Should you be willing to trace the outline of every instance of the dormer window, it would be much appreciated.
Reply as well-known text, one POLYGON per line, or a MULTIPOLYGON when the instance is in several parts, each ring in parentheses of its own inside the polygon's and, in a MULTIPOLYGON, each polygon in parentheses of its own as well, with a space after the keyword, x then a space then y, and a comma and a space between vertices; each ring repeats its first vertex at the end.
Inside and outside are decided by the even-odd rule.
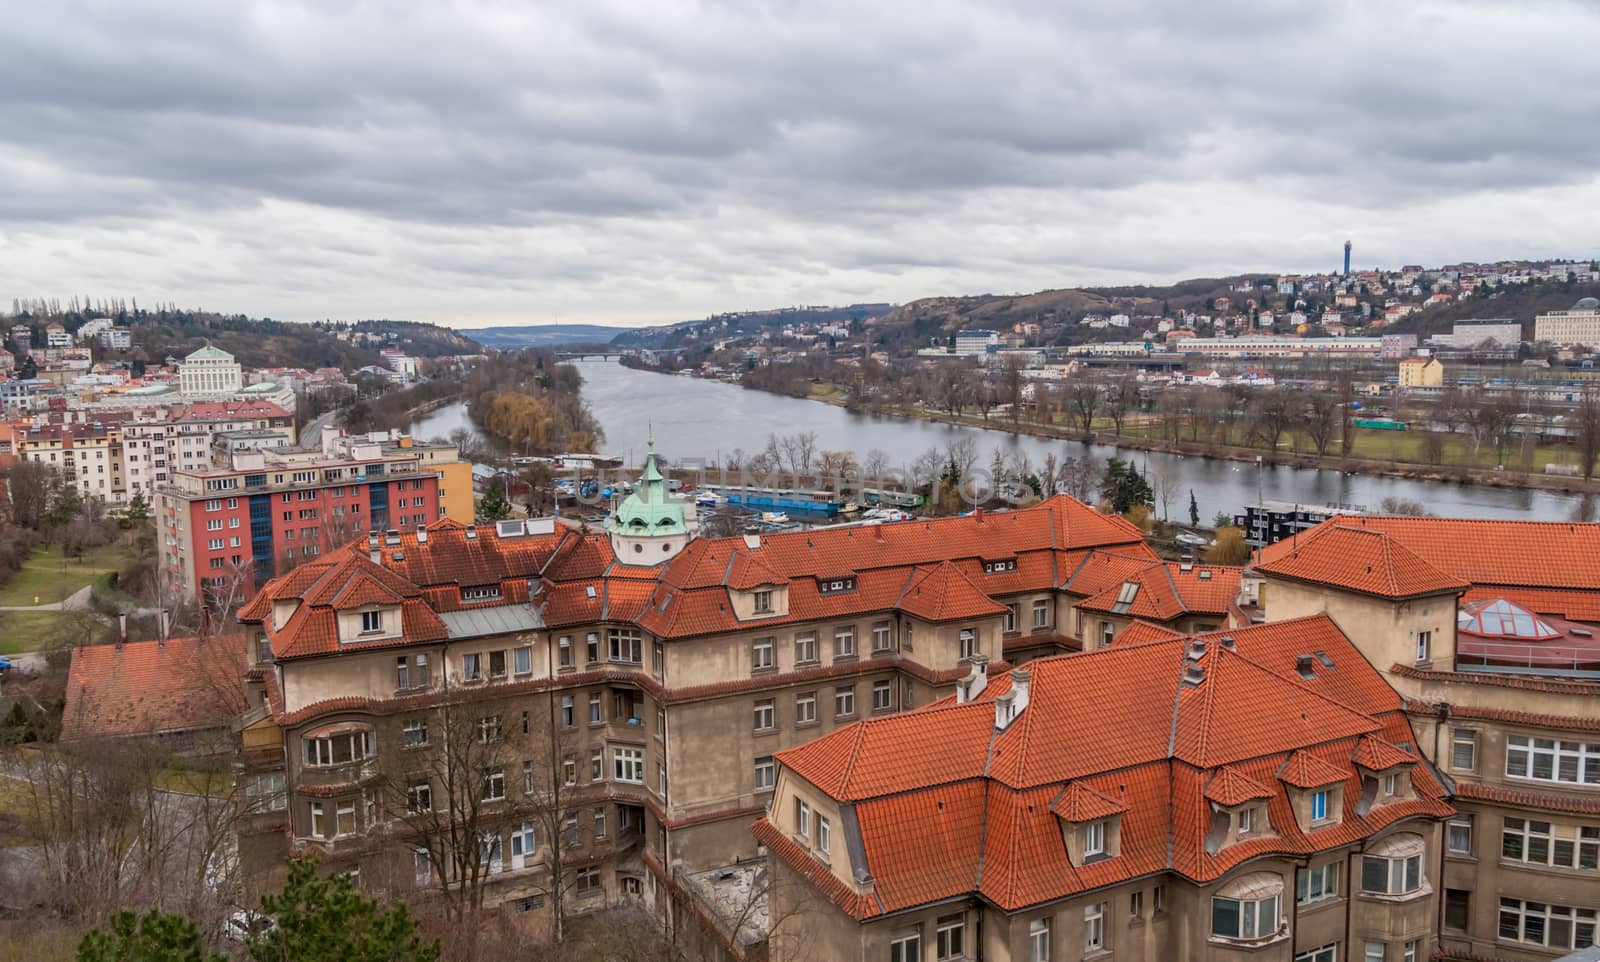
POLYGON ((753 609, 755 613, 760 614, 771 613, 773 609, 772 604, 772 590, 760 590, 753 593, 753 609))
POLYGON ((847 577, 819 580, 818 585, 819 594, 829 594, 846 591, 853 591, 856 587, 856 580, 854 576, 847 577))
POLYGON ((361 634, 377 634, 383 631, 381 610, 361 612, 361 634))
POLYGON ((1313 792, 1310 797, 1311 818, 1313 822, 1325 821, 1328 817, 1329 805, 1329 791, 1325 789, 1313 792))
POLYGON ((1250 833, 1254 831, 1255 823, 1255 808, 1247 807, 1240 810, 1238 814, 1238 834, 1242 836, 1250 833))
POLYGON ((466 602, 478 602, 496 600, 501 599, 501 591, 498 585, 492 586, 466 587, 461 588, 461 601, 466 602))
POLYGON ((1083 828, 1084 855, 1086 859, 1096 856, 1104 856, 1106 852, 1106 838, 1107 820, 1102 819, 1086 824, 1083 828))
POLYGON ((1017 568, 1017 563, 1015 559, 1008 559, 1006 560, 991 561, 985 563, 985 574, 991 574, 1014 572, 1017 568))

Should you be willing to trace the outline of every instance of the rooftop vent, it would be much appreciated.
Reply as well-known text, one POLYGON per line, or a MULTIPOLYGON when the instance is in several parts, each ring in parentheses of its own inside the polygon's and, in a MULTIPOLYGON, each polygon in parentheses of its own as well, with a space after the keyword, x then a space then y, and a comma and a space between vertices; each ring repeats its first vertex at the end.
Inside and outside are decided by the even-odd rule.
POLYGON ((1208 569, 1202 569, 1197 574, 1197 578, 1200 580, 1211 580, 1213 576, 1213 572, 1208 569))
POLYGON ((1326 669, 1332 669, 1334 664, 1330 657, 1323 651, 1319 651, 1315 653, 1317 659, 1326 669))
POLYGON ((1574 627, 1569 629, 1569 633, 1575 636, 1584 637, 1592 637, 1593 633, 1590 629, 1574 627))
POLYGON ((1198 687, 1205 680, 1205 668, 1197 663, 1189 662, 1185 667, 1181 683, 1183 687, 1188 688, 1198 687))
POLYGON ((419 545, 426 544, 428 535, 425 527, 419 526, 416 533, 417 541, 419 545))
POLYGON ((1194 563, 1190 560, 1186 560, 1180 563, 1180 572, 1187 573, 1194 569, 1194 563))
POLYGON ((396 551, 391 554, 391 559, 396 562, 403 562, 405 559, 405 555, 403 551, 396 551))
POLYGON ((1207 644, 1205 640, 1200 638, 1196 638, 1192 640, 1190 648, 1190 656, 1197 659, 1205 655, 1207 648, 1207 644))
POLYGON ((388 529, 384 535, 384 544, 387 546, 396 546, 400 544, 400 534, 398 530, 394 529, 388 529))
POLYGON ((1236 643, 1234 637, 1225 635, 1221 637, 1220 642, 1223 647, 1229 650, 1236 650, 1236 643))
POLYGON ((1031 673, 1025 669, 1017 668, 1010 673, 1011 690, 995 699, 995 709, 996 715, 995 728, 1003 730, 1025 710, 1029 701, 1031 682, 1031 673))
POLYGON ((743 534, 743 540, 746 547, 751 550, 758 550, 762 544, 759 532, 747 532, 743 534))
POLYGON ((1315 658, 1309 654, 1299 654, 1296 658, 1296 670, 1298 675, 1304 679, 1310 679, 1315 677, 1314 666, 1315 658))
POLYGON ((465 533, 464 535, 467 540, 476 540, 477 536, 476 528, 471 526, 470 526, 465 529, 465 533))
POLYGON ((977 654, 971 659, 969 674, 957 683, 957 703, 960 704, 975 700, 985 690, 987 682, 987 658, 977 654))

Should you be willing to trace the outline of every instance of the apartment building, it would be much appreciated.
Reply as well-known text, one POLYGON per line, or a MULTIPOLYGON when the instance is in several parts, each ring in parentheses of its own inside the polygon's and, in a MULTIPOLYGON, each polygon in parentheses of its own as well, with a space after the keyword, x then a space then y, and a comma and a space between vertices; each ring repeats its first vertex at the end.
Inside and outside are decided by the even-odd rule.
POLYGON ((1062 496, 1016 512, 878 526, 717 539, 695 538, 682 501, 668 492, 651 455, 638 490, 622 501, 605 532, 543 520, 468 527, 446 520, 379 534, 269 581, 239 615, 250 638, 253 711, 242 722, 250 785, 276 799, 241 843, 253 864, 272 865, 287 844, 380 885, 406 890, 436 882, 449 857, 420 839, 412 807, 453 796, 437 760, 455 727, 483 724, 480 753, 492 746, 492 759, 471 769, 475 804, 484 806, 480 851, 487 905, 548 910, 552 860, 562 865, 574 909, 638 898, 676 921, 695 912, 690 875, 757 858, 751 824, 765 812, 775 789, 777 753, 864 719, 925 705, 953 691, 974 660, 1076 650, 1070 606, 1121 579, 1124 567, 1097 563, 1103 554, 1155 563, 1136 528, 1062 496), (552 791, 561 794, 558 840, 545 829, 552 791), (378 790, 403 774, 406 792, 378 790))
POLYGON ((1535 317, 1534 341, 1563 345, 1578 345, 1592 350, 1600 347, 1600 299, 1588 297, 1578 300, 1570 310, 1549 312, 1535 317))
POLYGON ((74 485, 84 497, 96 497, 108 502, 121 501, 123 489, 123 430, 121 425, 51 425, 15 429, 13 444, 15 453, 20 459, 46 464, 60 470, 67 482, 74 485))
POLYGON ((336 549, 365 533, 401 526, 418 527, 440 518, 438 473, 424 469, 421 453, 369 443, 349 446, 340 453, 238 450, 222 461, 172 468, 169 482, 158 486, 155 504, 165 583, 176 597, 239 603, 272 577, 336 549))
POLYGON ((1442 897, 1439 937, 1442 957, 1465 960, 1490 958, 1534 962, 1594 944, 1600 915, 1600 652, 1594 633, 1600 620, 1600 525, 1452 519, 1344 516, 1265 549, 1253 573, 1268 622, 1324 613, 1338 623, 1367 660, 1403 698, 1422 754, 1437 767, 1458 809, 1448 824, 1443 860, 1434 878, 1442 897))
POLYGON ((265 431, 281 436, 288 445, 294 444, 297 436, 293 414, 275 403, 262 401, 229 401, 225 402, 200 402, 147 412, 139 412, 123 429, 123 471, 129 498, 136 491, 143 492, 148 500, 157 487, 167 484, 176 470, 203 467, 211 463, 214 437, 219 434, 247 431, 265 431))
POLYGON ((779 773, 772 803, 754 831, 769 851, 768 949, 774 962, 814 958, 911 961, 983 958, 997 962, 1085 959, 1417 962, 1435 949, 1443 823, 1454 814, 1440 781, 1420 754, 1400 699, 1326 615, 1202 635, 1120 639, 1110 648, 1037 660, 999 675, 976 659, 954 695, 900 716, 866 720, 778 755, 779 773))

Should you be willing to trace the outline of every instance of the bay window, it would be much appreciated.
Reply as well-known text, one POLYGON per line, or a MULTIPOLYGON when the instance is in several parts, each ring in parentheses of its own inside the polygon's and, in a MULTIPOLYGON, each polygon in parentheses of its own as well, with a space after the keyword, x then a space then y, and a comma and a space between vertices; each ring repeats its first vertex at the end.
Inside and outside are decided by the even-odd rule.
POLYGON ((1421 868, 1424 846, 1421 836, 1413 834, 1399 834, 1386 839, 1374 846, 1370 853, 1362 856, 1361 875, 1361 889, 1363 893, 1392 896, 1407 895, 1420 891, 1423 883, 1421 868))
POLYGON ((347 764, 375 756, 375 749, 372 731, 367 729, 355 729, 308 736, 303 739, 304 764, 310 767, 327 767, 347 764))
POLYGON ((1276 936, 1280 928, 1279 912, 1283 886, 1282 878, 1272 873, 1255 873, 1242 877, 1227 885, 1212 898, 1211 934, 1214 938, 1250 941, 1264 940, 1276 936))

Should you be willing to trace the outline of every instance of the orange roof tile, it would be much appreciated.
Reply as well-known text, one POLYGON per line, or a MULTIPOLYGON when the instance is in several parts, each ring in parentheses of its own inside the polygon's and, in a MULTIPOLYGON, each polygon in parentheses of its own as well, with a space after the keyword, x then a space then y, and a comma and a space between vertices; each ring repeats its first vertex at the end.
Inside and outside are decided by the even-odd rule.
POLYGON ((1262 784, 1250 778, 1232 766, 1224 766, 1215 772, 1206 785, 1203 794, 1205 798, 1227 807, 1240 805, 1250 800, 1271 797, 1274 793, 1262 784))
POLYGON ((1293 753, 1278 771, 1278 778, 1288 784, 1300 788, 1311 789, 1345 782, 1347 772, 1306 751, 1301 750, 1293 753))
POLYGON ((1469 586, 1466 581, 1446 574, 1416 555, 1396 539, 1377 529, 1346 526, 1329 522, 1312 529, 1290 541, 1293 549, 1273 553, 1256 565, 1257 570, 1270 575, 1322 584, 1387 598, 1399 599, 1465 591, 1469 586))
POLYGON ((1416 757, 1403 751, 1381 738, 1373 736, 1366 736, 1359 740, 1350 758, 1355 764, 1370 771, 1377 772, 1403 765, 1414 765, 1417 761, 1416 757))
POLYGON ((204 638, 193 637, 73 648, 68 672, 61 736, 63 741, 102 737, 131 736, 229 725, 245 708, 243 673, 245 661, 245 639, 242 633, 204 638))
POLYGON ((933 567, 915 569, 896 603, 897 608, 925 621, 942 622, 1003 613, 1006 607, 989 597, 955 566, 947 561, 933 567))
POLYGON ((1128 811, 1127 805, 1109 798, 1090 788, 1082 781, 1074 781, 1069 783, 1059 796, 1050 806, 1050 811, 1068 822, 1081 823, 1110 817, 1128 811))

